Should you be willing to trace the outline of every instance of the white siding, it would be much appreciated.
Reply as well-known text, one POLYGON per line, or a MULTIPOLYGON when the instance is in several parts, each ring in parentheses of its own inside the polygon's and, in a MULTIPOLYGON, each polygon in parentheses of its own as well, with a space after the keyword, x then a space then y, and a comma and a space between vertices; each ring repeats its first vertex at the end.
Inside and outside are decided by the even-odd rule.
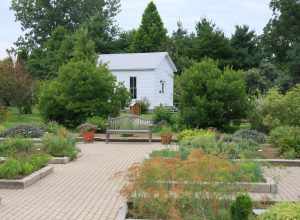
POLYGON ((153 85, 155 85, 155 72, 153 71, 114 71, 112 72, 116 77, 118 82, 124 83, 125 87, 129 90, 130 88, 130 77, 136 77, 137 81, 137 99, 135 100, 142 100, 143 98, 147 98, 150 103, 152 109, 153 108, 155 107, 154 103, 156 98, 154 94, 154 89, 153 85))
POLYGON ((118 82, 124 83, 127 89, 130 90, 130 77, 136 77, 137 81, 137 100, 141 100, 145 97, 150 103, 150 108, 153 109, 158 106, 161 105, 169 106, 173 106, 173 101, 174 79, 174 75, 172 67, 165 56, 155 70, 131 70, 133 71, 127 70, 112 70, 113 75, 115 75, 118 82), (165 81, 165 93, 160 93, 162 87, 160 81, 165 81))

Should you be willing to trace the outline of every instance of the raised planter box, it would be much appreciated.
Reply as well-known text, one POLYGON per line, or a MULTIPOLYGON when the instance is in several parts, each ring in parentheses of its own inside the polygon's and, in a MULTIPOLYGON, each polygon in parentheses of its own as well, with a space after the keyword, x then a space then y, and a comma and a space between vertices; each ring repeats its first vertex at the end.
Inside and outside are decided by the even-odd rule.
POLYGON ((248 159, 244 160, 234 160, 237 161, 250 161, 262 163, 274 165, 280 166, 295 167, 300 167, 300 160, 296 160, 282 159, 248 159))
MULTIPOLYGON (((126 218, 126 217, 128 213, 128 205, 126 202, 118 211, 117 215, 116 220, 148 220, 146 219, 136 219, 126 218)), ((265 211, 266 213, 266 209, 253 209, 253 214, 257 216, 258 216, 264 213, 265 211)))
POLYGON ((24 189, 35 183, 41 179, 52 173, 54 168, 50 166, 47 166, 21 179, 15 180, 0 179, 0 189, 24 189))

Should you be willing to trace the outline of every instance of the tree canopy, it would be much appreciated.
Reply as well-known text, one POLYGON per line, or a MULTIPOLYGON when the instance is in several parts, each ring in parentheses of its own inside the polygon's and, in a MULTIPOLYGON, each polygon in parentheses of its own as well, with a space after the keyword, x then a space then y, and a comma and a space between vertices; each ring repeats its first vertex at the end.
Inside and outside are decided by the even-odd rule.
POLYGON ((156 5, 151 1, 145 10, 143 15, 141 24, 136 33, 132 44, 132 51, 137 52, 153 52, 162 51, 166 42, 167 38, 167 31, 164 27, 164 25, 157 9, 156 5))

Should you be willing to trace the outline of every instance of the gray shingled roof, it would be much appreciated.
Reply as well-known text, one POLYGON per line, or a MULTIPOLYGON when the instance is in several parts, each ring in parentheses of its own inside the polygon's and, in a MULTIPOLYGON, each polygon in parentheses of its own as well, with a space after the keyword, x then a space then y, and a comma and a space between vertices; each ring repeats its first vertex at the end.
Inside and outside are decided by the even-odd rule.
POLYGON ((153 53, 136 53, 114 54, 102 54, 99 56, 98 63, 107 64, 108 68, 111 70, 119 71, 126 70, 152 70, 157 68, 165 58, 168 60, 171 67, 174 71, 175 72, 177 71, 176 67, 167 52, 155 52, 153 53))

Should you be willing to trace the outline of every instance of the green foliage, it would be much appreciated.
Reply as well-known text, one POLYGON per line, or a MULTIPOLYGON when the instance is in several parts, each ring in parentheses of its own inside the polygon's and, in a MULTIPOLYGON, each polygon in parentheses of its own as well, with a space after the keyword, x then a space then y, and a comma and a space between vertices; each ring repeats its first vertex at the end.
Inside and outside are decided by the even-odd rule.
POLYGON ((223 128, 233 120, 236 120, 244 118, 249 105, 245 88, 245 84, 243 74, 243 72, 234 70, 227 68, 223 71, 218 68, 218 64, 214 61, 210 59, 205 59, 204 61, 195 64, 184 72, 180 77, 180 91, 179 106, 181 115, 185 124, 190 127, 195 128, 205 128, 210 127, 223 128))
POLYGON ((164 27, 163 23, 160 16, 158 12, 155 4, 151 1, 148 5, 144 12, 142 19, 142 22, 139 28, 135 34, 133 42, 131 47, 133 52, 157 52, 162 51, 166 42, 167 38, 167 31, 164 27))
POLYGON ((9 159, 2 164, 0 164, 0 179, 16 179, 30 174, 40 169, 48 164, 49 159, 50 159, 48 155, 33 155, 26 158, 20 159, 9 159))
POLYGON ((178 156, 178 152, 173 150, 168 149, 165 149, 161 150, 153 151, 150 155, 150 157, 157 157, 170 158, 174 158, 178 156))
POLYGON ((173 131, 172 133, 172 128, 167 126, 163 126, 161 129, 160 134, 161 136, 168 135, 172 135, 173 131))
POLYGON ((32 140, 28 139, 20 138, 9 138, 1 142, 0 143, 0 156, 12 156, 16 154, 17 153, 26 153, 30 152, 33 148, 34 145, 33 144, 32 140))
POLYGON ((233 139, 242 139, 250 141, 253 141, 257 143, 262 144, 266 142, 266 135, 263 133, 259 132, 255 130, 246 129, 242 129, 237 131, 232 135, 233 139))
POLYGON ((198 136, 217 137, 216 136, 215 132, 209 130, 199 129, 190 130, 192 129, 187 129, 185 130, 184 130, 177 135, 177 137, 178 141, 187 140, 191 139, 198 136))
MULTIPOLYGON (((9 115, 8 111, 6 107, 1 107, 0 105, 0 123, 2 123, 7 120, 9 115)), ((1 130, 0 132, 1 134, 1 130)))
POLYGON ((290 203, 284 202, 286 203, 278 203, 269 209, 268 209, 266 213, 263 214, 257 219, 262 220, 275 220, 273 219, 280 220, 289 220, 300 219, 300 203, 290 203))
POLYGON ((91 1, 86 0, 82 1, 70 0, 64 0, 56 2, 49 2, 30 0, 13 0, 11 7, 15 12, 16 20, 20 22, 22 27, 26 32, 25 38, 19 40, 17 45, 21 48, 28 47, 27 49, 32 49, 38 45, 43 45, 51 35, 56 28, 60 26, 71 32, 73 32, 84 24, 88 24, 91 34, 95 39, 98 38, 99 44, 107 42, 114 33, 115 29, 113 20, 119 10, 119 0, 111 0, 105 1, 101 0, 91 1))
POLYGON ((154 111, 153 120, 155 124, 165 123, 170 124, 172 124, 172 112, 167 108, 163 106, 159 106, 154 109, 154 111))
POLYGON ((231 206, 231 214, 232 220, 248 220, 252 212, 252 208, 253 206, 252 201, 249 195, 239 195, 231 206))
POLYGON ((266 96, 257 100, 255 104, 255 109, 250 116, 250 120, 253 127, 259 130, 268 131, 279 126, 300 126, 300 120, 299 116, 300 112, 300 85, 297 86, 288 91, 285 95, 281 94, 277 89, 272 89, 268 92, 266 96))
POLYGON ((54 121, 51 121, 47 123, 45 127, 46 132, 54 134, 58 134, 60 130, 64 128, 63 126, 54 121))
POLYGON ((107 120, 99 116, 95 116, 91 117, 87 119, 87 123, 93 124, 93 125, 97 126, 97 130, 101 132, 104 132, 106 130, 107 126, 107 120))
POLYGON ((39 126, 35 125, 23 124, 25 125, 21 124, 14 127, 8 129, 3 132, 0 132, 0 137, 15 137, 32 138, 39 138, 43 136, 44 132, 44 130, 39 126))
POLYGON ((86 60, 78 61, 73 60, 60 68, 59 75, 57 79, 48 83, 42 90, 39 99, 39 109, 44 119, 49 120, 53 120, 68 127, 75 127, 86 121, 86 119, 94 115, 106 117, 111 114, 116 115, 124 106, 123 99, 129 99, 129 94, 119 94, 121 86, 116 85, 116 80, 110 72, 103 66, 97 67, 95 63, 86 60))
POLYGON ((250 30, 249 31, 249 26, 245 25, 241 26, 236 26, 235 31, 230 41, 231 45, 232 46, 234 51, 233 54, 233 58, 232 65, 233 65, 235 69, 243 69, 245 70, 250 68, 257 67, 261 61, 262 57, 261 51, 259 47, 260 45, 257 43, 259 42, 258 37, 255 32, 256 31, 250 30))
POLYGON ((215 24, 208 19, 204 18, 196 24, 196 36, 193 38, 192 47, 190 58, 199 61, 206 57, 213 59, 219 60, 220 61, 219 65, 223 67, 229 64, 231 59, 232 59, 233 49, 230 44, 230 40, 225 36, 224 32, 217 28, 215 24))
POLYGON ((300 156, 300 127, 294 127, 285 126, 281 127, 278 127, 274 129, 270 132, 270 142, 276 147, 280 150, 284 157, 293 158, 297 157, 298 159, 300 156))
POLYGON ((263 182, 265 181, 262 168, 260 164, 256 162, 241 162, 236 164, 240 167, 239 168, 235 174, 234 174, 237 179, 239 179, 244 176, 245 177, 246 175, 248 183, 249 182, 263 182))
POLYGON ((51 155, 55 157, 62 157, 66 156, 71 158, 72 160, 76 158, 78 152, 75 146, 76 141, 74 137, 70 136, 69 134, 65 135, 61 135, 46 134, 43 138, 43 142, 42 140, 44 150, 51 155))

